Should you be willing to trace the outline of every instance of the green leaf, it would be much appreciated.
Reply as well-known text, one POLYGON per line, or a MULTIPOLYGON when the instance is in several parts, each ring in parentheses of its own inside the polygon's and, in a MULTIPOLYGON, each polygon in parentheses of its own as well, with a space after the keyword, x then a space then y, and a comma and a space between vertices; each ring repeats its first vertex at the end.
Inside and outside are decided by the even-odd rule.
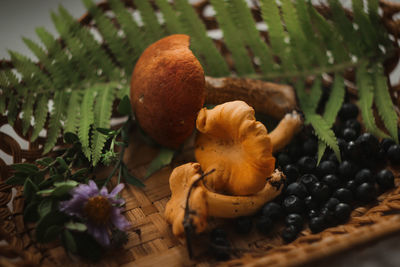
POLYGON ((46 233, 49 227, 53 226, 62 225, 64 224, 68 217, 63 213, 56 211, 49 213, 41 218, 38 222, 36 226, 36 238, 38 242, 43 243, 47 242, 46 237, 46 233))
POLYGON ((336 119, 338 113, 344 101, 345 93, 344 79, 343 78, 341 74, 337 73, 336 72, 334 79, 328 101, 327 101, 323 115, 324 120, 326 121, 328 125, 332 126, 334 123, 336 119))
POLYGON ((64 159, 61 157, 57 157, 56 160, 59 164, 63 171, 69 170, 68 169, 69 167, 68 166, 64 159))
POLYGON ((375 101, 378 112, 391 136, 397 143, 399 142, 398 137, 398 128, 397 124, 398 120, 398 117, 394 108, 392 100, 389 91, 386 78, 384 74, 381 66, 374 67, 373 77, 375 84, 375 101))
POLYGON ((64 141, 68 144, 75 144, 73 143, 79 142, 79 138, 75 133, 69 132, 65 132, 64 135, 64 141))
POLYGON ((46 158, 42 158, 35 160, 35 162, 36 164, 41 165, 46 167, 50 165, 54 160, 53 158, 49 157, 44 157, 46 158))
POLYGON ((40 218, 44 217, 46 215, 51 212, 53 203, 53 200, 50 198, 44 198, 40 203, 38 207, 38 213, 40 216, 40 218))
POLYGON ((33 183, 31 179, 27 178, 24 183, 23 192, 23 194, 25 198, 29 203, 35 195, 38 190, 38 189, 37 185, 33 183))
POLYGON ((107 136, 111 136, 115 134, 115 131, 111 129, 98 127, 97 129, 96 127, 96 131, 100 132, 102 134, 107 136))
POLYGON ((12 164, 11 167, 14 170, 21 173, 30 174, 35 173, 39 171, 38 167, 36 165, 29 163, 15 163, 17 164, 12 164))
POLYGON ((37 213, 38 202, 34 201, 32 201, 25 206, 23 212, 24 221, 29 222, 35 222, 40 219, 39 218, 38 211, 37 213))
POLYGON ((30 92, 27 99, 26 103, 22 106, 22 119, 23 135, 27 135, 26 134, 28 130, 31 125, 31 123, 33 112, 33 107, 35 100, 35 98, 33 92, 30 92))
POLYGON ((166 1, 168 0, 155 0, 156 3, 163 15, 163 17, 166 23, 166 27, 169 34, 180 33, 184 33, 184 29, 179 20, 176 12, 172 9, 171 5, 166 1))
POLYGON ((147 169, 145 177, 149 177, 150 176, 157 171, 162 168, 171 163, 172 160, 175 153, 175 151, 170 149, 165 148, 161 148, 158 153, 158 154, 152 161, 147 169))
POLYGON ((134 2, 137 8, 140 12, 141 17, 143 22, 145 26, 144 28, 145 30, 145 35, 149 42, 154 42, 163 37, 164 33, 164 32, 159 23, 156 15, 154 10, 151 5, 148 1, 134 0, 134 2))
POLYGON ((89 147, 89 134, 90 128, 94 121, 93 107, 94 103, 94 91, 91 89, 89 89, 85 91, 81 105, 81 114, 79 122, 79 127, 78 134, 82 147, 83 152, 88 159, 90 160, 91 156, 91 153, 89 147))
POLYGON ((63 233, 63 240, 65 245, 64 245, 68 251, 72 253, 76 253, 77 251, 77 245, 75 240, 74 237, 69 230, 65 229, 63 233))
POLYGON ((324 154, 327 147, 326 143, 320 140, 318 140, 318 153, 317 166, 318 166, 324 154))
POLYGON ((58 238, 61 234, 64 228, 62 225, 51 225, 46 229, 42 242, 49 242, 53 241, 58 238))
POLYGON ((314 81, 311 89, 309 94, 308 101, 307 101, 310 108, 313 112, 317 112, 316 111, 317 108, 322 95, 322 87, 321 89, 322 84, 321 79, 320 77, 316 77, 314 81))
POLYGON ((70 230, 75 231, 83 232, 87 230, 87 226, 85 224, 77 222, 70 221, 65 224, 65 227, 70 230))
POLYGON ((78 123, 80 116, 80 103, 82 96, 81 92, 77 90, 73 90, 75 91, 72 91, 70 96, 66 115, 66 120, 64 126, 64 132, 67 132, 76 133, 76 128, 77 130, 78 123))
POLYGON ((121 100, 118 106, 118 110, 117 108, 119 114, 125 116, 125 115, 128 116, 132 114, 132 108, 129 97, 126 94, 121 100))
POLYGON ((145 187, 145 186, 140 180, 129 173, 129 171, 125 165, 125 164, 122 163, 122 167, 121 169, 122 173, 122 177, 124 178, 127 183, 138 187, 145 187))
POLYGON ((47 133, 47 137, 46 142, 43 149, 43 154, 47 153, 53 148, 56 143, 61 131, 61 120, 65 105, 65 101, 66 93, 63 91, 56 91, 55 94, 54 101, 54 105, 50 116, 49 125, 47 133))
POLYGON ((23 185, 27 177, 28 177, 27 174, 20 173, 12 176, 6 180, 6 184, 11 185, 23 185))
POLYGON ((34 126, 33 132, 31 137, 31 141, 34 142, 39 136, 40 131, 43 129, 47 118, 48 112, 48 95, 46 94, 42 94, 39 98, 37 102, 36 107, 34 114, 35 121, 34 126))

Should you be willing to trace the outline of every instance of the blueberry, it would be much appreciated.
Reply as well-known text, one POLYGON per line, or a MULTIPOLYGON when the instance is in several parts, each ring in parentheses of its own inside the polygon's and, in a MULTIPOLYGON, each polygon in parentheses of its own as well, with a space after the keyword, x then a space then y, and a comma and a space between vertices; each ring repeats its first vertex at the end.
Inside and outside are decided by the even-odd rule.
POLYGON ((332 226, 337 224, 337 218, 335 216, 334 210, 331 210, 325 207, 326 208, 322 208, 320 212, 320 218, 321 216, 324 220, 326 225, 328 226, 332 226))
POLYGON ((320 182, 316 182, 318 183, 313 184, 310 189, 310 192, 313 198, 320 202, 326 201, 330 196, 330 191, 329 187, 325 184, 320 182))
POLYGON ((303 218, 300 214, 292 213, 293 214, 288 214, 285 219, 285 222, 286 226, 291 226, 291 225, 295 226, 296 229, 299 233, 303 228, 304 221, 303 218))
POLYGON ((344 158, 346 154, 347 146, 348 145, 346 141, 345 140, 341 138, 337 138, 339 148, 341 153, 341 157, 344 158))
POLYGON ((307 188, 301 183, 296 182, 289 185, 286 190, 286 195, 295 195, 300 198, 303 199, 308 195, 307 188))
POLYGON ((387 169, 386 169, 379 171, 376 177, 377 184, 378 184, 381 189, 386 190, 394 187, 395 186, 394 181, 394 177, 393 173, 389 170, 387 169))
POLYGON ((317 168, 317 174, 321 177, 322 177, 329 174, 334 174, 336 173, 337 165, 332 161, 327 160, 320 162, 320 163, 317 168))
POLYGON ((346 188, 339 188, 334 192, 333 197, 337 198, 340 201, 346 203, 351 203, 353 200, 353 195, 352 191, 346 188))
POLYGON ((316 162, 315 158, 307 156, 303 156, 305 157, 300 158, 298 162, 299 169, 302 174, 308 173, 312 173, 316 166, 316 162))
POLYGON ((346 203, 339 203, 335 208, 335 209, 334 213, 337 220, 341 223, 342 223, 346 222, 349 218, 352 210, 350 205, 346 203))
POLYGON ((235 220, 235 229, 237 233, 242 234, 247 234, 251 231, 252 227, 252 219, 249 217, 240 217, 235 220))
POLYGON ((396 144, 390 146, 387 152, 388 157, 391 163, 391 164, 395 165, 399 165, 400 163, 400 145, 396 144))
POLYGON ((330 153, 327 158, 327 160, 331 161, 335 163, 337 166, 339 163, 339 162, 335 153, 330 153))
POLYGON ((307 196, 304 200, 306 206, 308 210, 313 210, 317 209, 319 205, 318 204, 313 198, 312 196, 307 196))
POLYGON ((346 185, 345 188, 349 190, 354 193, 355 193, 356 190, 358 185, 357 184, 355 181, 356 180, 349 180, 346 185))
POLYGON ((365 162, 372 159, 375 159, 379 151, 379 142, 377 138, 373 135, 370 133, 364 133, 358 137, 355 142, 360 154, 360 156, 359 160, 364 163, 365 162))
POLYGON ((303 146, 303 154, 309 156, 313 156, 317 153, 318 147, 318 143, 316 139, 312 138, 311 138, 309 139, 308 139, 304 142, 302 148, 303 146))
POLYGON ((360 134, 361 130, 361 124, 357 121, 359 120, 354 119, 350 119, 346 121, 345 120, 344 127, 345 128, 350 128, 354 130, 356 134, 357 137, 360 134))
POLYGON ((363 183, 357 187, 356 191, 356 195, 357 199, 363 202, 369 202, 375 199, 376 197, 376 190, 373 184, 367 183, 363 183))
POLYGON ((353 163, 349 161, 345 160, 340 163, 338 168, 338 172, 342 180, 346 180, 353 179, 353 178, 357 171, 357 166, 353 163))
POLYGON ((302 146, 296 142, 292 142, 288 147, 288 154, 291 159, 297 159, 301 157, 302 153, 302 146))
POLYGON ((325 175, 322 179, 322 183, 323 182, 326 184, 333 190, 339 187, 340 185, 340 180, 336 175, 332 174, 327 174, 329 175, 325 175))
POLYGON ((375 178, 372 173, 369 169, 364 168, 364 169, 359 170, 356 174, 354 179, 357 185, 367 182, 368 183, 373 183, 375 182, 375 178))
POLYGON ((289 195, 291 196, 286 197, 283 202, 283 206, 287 213, 301 213, 304 211, 305 207, 304 201, 298 197, 294 195, 289 195))
POLYGON ((256 221, 256 227, 259 232, 263 234, 267 234, 270 232, 271 232, 273 226, 273 222, 270 217, 264 216, 259 216, 256 221))
POLYGON ((355 161, 358 161, 360 157, 361 153, 359 148, 354 141, 349 141, 351 142, 348 142, 346 147, 345 150, 345 158, 348 159, 355 161))
POLYGON ((287 164, 283 169, 283 171, 286 176, 286 180, 287 184, 290 184, 294 182, 298 179, 299 175, 299 169, 293 164, 287 164))
POLYGON ((348 141, 353 141, 357 138, 357 134, 355 130, 351 128, 344 128, 343 132, 342 133, 342 137, 343 137, 345 141, 350 142, 348 141))
POLYGON ((394 140, 392 139, 387 138, 383 138, 380 143, 380 148, 383 149, 383 150, 386 154, 387 152, 390 147, 391 146, 396 144, 394 140))
POLYGON ((295 240, 296 239, 299 232, 297 230, 293 225, 290 225, 283 230, 282 235, 282 239, 287 243, 289 243, 295 240))
POLYGON ((312 185, 319 181, 318 180, 316 176, 312 174, 305 174, 302 176, 301 177, 299 181, 306 186, 308 190, 310 189, 311 185, 312 185))
POLYGON ((316 210, 314 209, 310 209, 312 210, 309 210, 308 215, 309 218, 313 218, 318 216, 319 214, 320 213, 316 210))
POLYGON ((291 163, 292 162, 288 154, 287 154, 283 152, 282 152, 278 154, 277 158, 278 166, 282 167, 282 168, 287 165, 291 163))
POLYGON ((283 217, 284 215, 284 211, 282 207, 282 206, 277 203, 273 202, 268 202, 262 207, 261 211, 261 215, 269 218, 273 220, 274 221, 279 219, 283 217))
POLYGON ((331 197, 333 198, 331 198, 325 203, 324 207, 325 207, 330 210, 334 210, 336 207, 340 202, 337 198, 331 197))
POLYGON ((310 230, 314 233, 318 233, 322 231, 326 228, 324 219, 321 217, 313 217, 312 219, 311 217, 309 224, 310 230))
POLYGON ((351 103, 344 103, 340 110, 338 115, 341 120, 344 121, 351 119, 355 119, 358 115, 358 111, 359 112, 358 108, 355 104, 351 103))
POLYGON ((230 259, 229 250, 231 246, 229 242, 226 238, 219 237, 211 241, 211 246, 210 251, 212 255, 216 260, 220 261, 224 261, 230 259))

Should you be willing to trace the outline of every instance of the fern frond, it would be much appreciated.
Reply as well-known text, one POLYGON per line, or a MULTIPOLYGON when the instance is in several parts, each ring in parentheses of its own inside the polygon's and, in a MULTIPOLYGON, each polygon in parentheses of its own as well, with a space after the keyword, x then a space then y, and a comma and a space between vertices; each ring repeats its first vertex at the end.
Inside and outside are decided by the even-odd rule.
POLYGON ((372 110, 372 106, 374 97, 373 84, 371 79, 371 75, 367 72, 366 65, 362 64, 358 69, 356 73, 356 80, 358 88, 359 96, 359 102, 363 121, 366 129, 373 134, 377 136, 384 137, 388 136, 380 130, 376 125, 374 115, 372 110))
POLYGON ((272 53, 270 49, 261 37, 251 13, 251 12, 244 0, 234 0, 226 2, 229 6, 229 10, 233 21, 236 25, 239 31, 239 36, 242 40, 252 51, 255 57, 259 59, 260 68, 263 73, 267 73, 273 70, 273 68, 278 68, 273 60, 272 53))
POLYGON ((327 146, 328 145, 324 142, 320 140, 318 140, 318 145, 317 156, 318 154, 317 161, 317 166, 318 166, 326 150, 327 146))
POLYGON ((398 120, 398 117, 392 103, 393 103, 389 93, 389 89, 387 85, 387 81, 384 75, 383 71, 382 66, 375 66, 373 73, 373 78, 375 82, 375 87, 374 96, 376 106, 379 114, 383 121, 386 128, 389 132, 393 139, 398 143, 398 128, 397 124, 398 120))
MULTIPOLYGON (((110 124, 110 120, 112 113, 112 107, 115 95, 112 87, 108 85, 104 86, 97 88, 98 94, 95 101, 94 112, 96 116, 94 119, 94 129, 101 128, 109 128, 110 124)), ((96 130, 94 130, 92 137, 92 162, 94 167, 98 163, 101 157, 101 152, 108 137, 96 130)))
POLYGON ((8 86, 16 89, 16 94, 13 94, 10 89, 8 96, 9 100, 7 108, 8 113, 7 114, 7 118, 8 122, 12 127, 19 113, 19 101, 18 101, 21 94, 23 95, 27 91, 20 87, 19 81, 15 74, 12 71, 8 70, 4 72, 4 77, 7 81, 8 86))
POLYGON ((93 16, 98 29, 103 37, 104 42, 108 45, 112 53, 125 70, 126 73, 130 73, 133 68, 133 62, 129 56, 129 51, 125 42, 117 33, 117 28, 113 24, 93 2, 92 0, 82 0, 91 15, 93 16))
POLYGON ((227 8, 225 1, 215 0, 210 0, 216 12, 216 18, 220 27, 223 32, 223 36, 225 43, 227 47, 231 52, 235 67, 239 75, 254 73, 254 69, 248 53, 245 48, 240 35, 237 34, 237 30, 230 17, 227 8))
POLYGON ((293 64, 291 64, 289 55, 290 51, 289 45, 285 41, 288 37, 287 33, 284 30, 279 10, 277 5, 275 1, 267 0, 261 0, 261 7, 262 17, 268 28, 269 38, 271 45, 272 50, 275 55, 280 57, 284 69, 289 70, 293 69, 293 64))
POLYGON ((63 111, 64 110, 66 93, 63 91, 56 91, 54 97, 54 104, 51 113, 49 121, 49 126, 47 130, 47 134, 46 143, 44 144, 43 153, 44 154, 48 153, 54 146, 56 143, 61 131, 61 123, 63 111))
POLYGON ((5 113, 6 109, 6 100, 8 97, 9 92, 7 91, 10 90, 6 88, 8 88, 8 82, 4 72, 2 70, 0 73, 0 91, 1 89, 0 98, 0 114, 1 114, 5 113))
POLYGON ((322 86, 321 77, 316 77, 314 81, 310 91, 308 101, 308 105, 311 107, 309 108, 315 112, 317 108, 322 95, 322 89, 321 84, 322 86))
POLYGON ((47 119, 48 109, 48 95, 46 94, 41 94, 38 98, 38 99, 34 113, 34 115, 35 121, 31 138, 31 141, 34 142, 38 137, 41 130, 43 129, 47 119))
POLYGON ((161 38, 165 34, 163 30, 160 25, 154 10, 153 9, 149 1, 135 0, 134 1, 134 2, 137 8, 140 12, 141 17, 144 25, 146 37, 150 43, 154 42, 161 38))
POLYGON ((191 5, 185 0, 175 0, 175 6, 180 15, 179 17, 182 22, 182 24, 185 28, 185 32, 192 37, 191 44, 193 51, 196 56, 201 62, 206 74, 212 76, 219 77, 229 75, 230 72, 227 63, 217 49, 212 41, 207 35, 206 29, 202 21, 201 21, 191 5))
POLYGON ((91 156, 89 137, 91 125, 94 123, 94 114, 93 110, 94 100, 95 95, 93 89, 90 88, 85 91, 82 101, 80 111, 81 113, 79 123, 78 136, 80 141, 82 145, 82 149, 86 157, 90 160, 91 156))
POLYGON ((22 131, 25 136, 31 124, 31 121, 33 113, 33 107, 35 100, 34 94, 31 91, 28 95, 26 102, 22 105, 22 131))
POLYGON ((80 104, 82 96, 81 92, 78 90, 73 90, 70 95, 69 100, 67 111, 66 119, 64 127, 64 132, 69 132, 76 133, 76 127, 77 129, 80 113, 80 104))
POLYGON ((155 0, 156 3, 163 15, 168 33, 170 34, 179 33, 184 33, 184 29, 181 24, 181 23, 178 18, 176 13, 171 6, 167 1, 168 0, 155 0))
POLYGON ((378 48, 378 38, 374 29, 368 16, 364 11, 364 5, 363 0, 352 0, 352 6, 354 17, 354 22, 359 26, 359 30, 367 47, 366 53, 372 54, 372 55, 376 53, 376 51, 378 48))
POLYGON ((336 73, 334 79, 328 101, 327 101, 323 115, 324 120, 326 121, 328 125, 332 126, 334 123, 336 119, 338 113, 344 101, 345 95, 344 78, 338 73, 336 73))

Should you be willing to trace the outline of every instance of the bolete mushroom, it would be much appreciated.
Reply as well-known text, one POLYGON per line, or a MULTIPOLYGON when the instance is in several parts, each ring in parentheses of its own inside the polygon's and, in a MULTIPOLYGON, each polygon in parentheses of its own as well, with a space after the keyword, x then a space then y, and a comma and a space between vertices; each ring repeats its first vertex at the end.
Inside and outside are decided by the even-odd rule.
POLYGON ((233 218, 243 216, 248 216, 254 214, 267 202, 272 200, 279 195, 283 187, 284 175, 279 171, 273 172, 271 176, 266 179, 266 184, 260 191, 253 195, 247 196, 231 196, 217 193, 209 190, 201 180, 198 185, 189 196, 188 193, 191 185, 199 179, 201 175, 200 165, 197 163, 187 163, 174 169, 170 177, 171 198, 167 204, 165 210, 165 216, 167 220, 172 226, 173 234, 179 237, 183 237, 185 233, 183 224, 187 198, 189 197, 189 213, 191 224, 197 233, 203 232, 206 228, 207 224, 207 218, 210 216, 224 218, 233 218))
POLYGON ((212 109, 203 108, 199 113, 197 119, 196 124, 198 131, 195 150, 195 158, 200 164, 204 172, 214 169, 217 170, 205 178, 205 185, 216 192, 231 195, 240 196, 253 195, 260 191, 266 184, 266 178, 271 175, 275 167, 275 159, 272 154, 275 147, 280 148, 286 145, 290 140, 292 136, 300 130, 302 123, 300 115, 295 112, 285 116, 271 134, 268 134, 266 127, 260 122, 256 121, 254 114, 254 109, 242 101, 232 101, 217 106, 212 109))
POLYGON ((229 77, 221 78, 205 77, 203 69, 201 65, 190 49, 190 37, 182 34, 175 34, 159 40, 146 48, 136 64, 131 79, 131 102, 135 116, 143 130, 159 144, 175 149, 179 147, 193 133, 197 114, 205 102, 212 104, 220 104, 227 101, 238 100, 243 100, 254 106, 256 110, 279 119, 297 106, 294 91, 290 86, 271 83, 262 81, 229 77))

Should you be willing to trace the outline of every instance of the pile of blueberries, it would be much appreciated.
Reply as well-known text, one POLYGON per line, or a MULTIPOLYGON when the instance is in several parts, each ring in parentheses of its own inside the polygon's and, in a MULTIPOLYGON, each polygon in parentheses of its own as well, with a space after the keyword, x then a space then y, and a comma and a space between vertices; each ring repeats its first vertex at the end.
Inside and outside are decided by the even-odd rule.
MULTIPOLYGON (((265 204, 258 214, 252 217, 242 217, 235 220, 235 228, 238 234, 248 234, 252 229, 254 224, 258 231, 263 234, 267 234, 273 231, 275 225, 279 225, 283 220, 285 226, 281 234, 284 241, 288 243, 294 241, 307 223, 312 233, 318 233, 327 228, 345 223, 350 217, 352 210, 358 206, 374 202, 378 195, 394 187, 394 174, 386 167, 390 165, 395 166, 400 164, 400 146, 391 139, 384 139, 380 141, 373 135, 369 133, 361 133, 362 128, 357 118, 359 111, 357 106, 351 103, 345 103, 340 110, 337 122, 334 127, 341 153, 341 160, 340 164, 334 152, 328 149, 317 166, 317 159, 318 141, 310 128, 306 128, 282 151, 276 155, 276 167, 282 170, 286 176, 286 184, 280 196, 272 202, 265 204)), ((217 229, 211 233, 211 243, 227 244, 226 234, 221 234, 223 229, 217 229)), ((229 255, 216 249, 214 251, 220 259, 229 255)))

